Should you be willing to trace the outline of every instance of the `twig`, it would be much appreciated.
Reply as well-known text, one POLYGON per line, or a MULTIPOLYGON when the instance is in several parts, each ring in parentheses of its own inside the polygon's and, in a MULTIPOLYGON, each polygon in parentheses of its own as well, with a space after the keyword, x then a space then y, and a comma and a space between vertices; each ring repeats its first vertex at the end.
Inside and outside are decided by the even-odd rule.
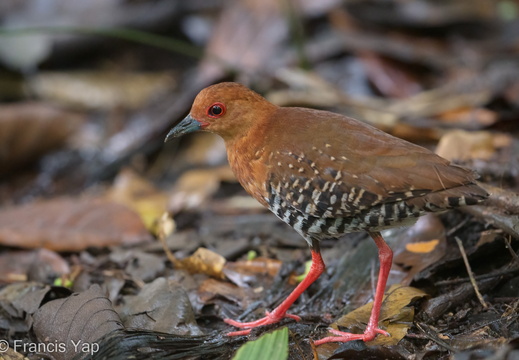
POLYGON ((182 266, 181 262, 174 255, 169 248, 166 242, 166 238, 174 231, 175 227, 175 223, 168 212, 164 212, 164 213, 159 220, 158 229, 158 237, 163 247, 163 249, 167 257, 171 262, 175 268, 181 268, 182 266))
POLYGON ((450 229, 449 230, 446 234, 447 238, 448 237, 452 235, 456 232, 461 228, 467 224, 468 220, 468 218, 467 218, 463 220, 455 226, 450 229))
POLYGON ((457 237, 455 237, 455 239, 457 243, 459 248, 466 267, 470 281, 475 291, 477 297, 482 306, 487 310, 488 306, 484 300, 479 290, 478 286, 474 277, 466 254, 461 240, 457 237))
POLYGON ((435 342, 440 346, 452 352, 456 352, 457 349, 454 348, 449 344, 445 341, 439 337, 435 330, 431 329, 430 327, 423 323, 418 323, 418 321, 415 325, 426 337, 435 342))
POLYGON ((513 249, 511 245, 511 237, 509 234, 509 236, 505 238, 505 240, 506 246, 512 256, 518 266, 519 264, 519 257, 515 251, 513 249))
MULTIPOLYGON (((476 281, 480 281, 486 279, 499 277, 505 275, 512 275, 518 271, 518 266, 515 267, 503 269, 491 273, 479 275, 475 276, 476 281)), ((443 280, 434 282, 434 286, 449 286, 464 283, 471 280, 468 278, 459 278, 455 279, 443 280)))

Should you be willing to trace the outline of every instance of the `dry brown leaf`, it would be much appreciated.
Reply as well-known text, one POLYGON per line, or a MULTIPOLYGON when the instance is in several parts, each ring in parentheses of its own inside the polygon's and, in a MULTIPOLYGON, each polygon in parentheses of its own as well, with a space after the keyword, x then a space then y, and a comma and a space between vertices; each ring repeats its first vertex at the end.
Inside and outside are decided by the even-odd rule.
POLYGON ((174 79, 170 73, 128 73, 104 71, 92 71, 90 72, 54 72, 40 73, 33 77, 29 85, 33 91, 40 97, 46 99, 70 106, 88 109, 106 109, 121 108, 136 109, 141 107, 151 98, 172 89, 174 85, 174 79))
POLYGON ((243 1, 226 3, 217 24, 213 30, 211 38, 206 48, 206 57, 202 63, 197 74, 204 79, 213 79, 218 78, 225 74, 229 68, 236 68, 245 73, 257 73, 270 68, 274 69, 279 67, 278 57, 274 56, 288 35, 288 25, 282 4, 275 0, 249 0, 243 1))
POLYGON ((436 151, 437 154, 449 160, 461 160, 480 159, 487 160, 491 159, 499 148, 510 146, 512 139, 508 134, 496 134, 484 131, 470 132, 460 130, 456 130, 447 133, 441 138, 436 151))
MULTIPOLYGON (((418 289, 395 284, 389 288, 384 297, 380 315, 380 321, 383 325, 383 328, 391 334, 391 337, 382 336, 378 336, 367 345, 396 345, 406 334, 414 319, 414 309, 407 306, 413 301, 428 294, 418 289)), ((355 329, 362 332, 365 328, 370 316, 372 307, 372 302, 371 302, 341 317, 336 323, 331 326, 335 328, 339 326, 347 327, 351 331, 355 329)))
POLYGON ((146 227, 153 233, 157 235, 158 227, 157 229, 159 219, 166 210, 167 206, 168 196, 154 187, 154 185, 130 169, 123 169, 118 175, 114 181, 113 185, 108 192, 106 196, 109 200, 125 205, 132 209, 139 214, 146 227))
POLYGON ((104 200, 80 198, 59 198, 55 199, 5 208, 0 211, 0 243, 7 246, 26 248, 45 248, 57 251, 80 251, 90 247, 102 247, 120 244, 129 244, 147 240, 151 238, 137 214, 125 206, 104 200))
POLYGON ((44 282, 55 277, 70 274, 70 269, 69 264, 58 254, 52 251, 45 249, 28 251, 5 251, 0 254, 0 283, 8 283, 22 281, 27 281, 30 276, 31 280, 44 282))
MULTIPOLYGON (((282 261, 263 257, 259 257, 252 260, 246 260, 234 262, 230 262, 226 264, 223 270, 226 277, 235 284, 241 287, 249 287, 264 283, 263 278, 267 277, 272 278, 278 273, 282 265, 282 261)), ((260 288, 256 289, 260 291, 260 288)))
POLYGON ((471 128, 481 128, 489 126, 493 124, 497 121, 498 117, 497 113, 491 110, 483 108, 473 108, 466 107, 447 111, 437 116, 438 119, 442 122, 451 125, 455 124, 460 127, 471 128))
POLYGON ((179 178, 172 191, 173 194, 169 201, 169 210, 173 213, 177 213, 185 209, 194 209, 198 207, 202 204, 219 189, 220 183, 224 180, 235 180, 234 176, 228 165, 213 169, 207 169, 191 170, 186 172, 179 178))
POLYGON ((37 310, 34 316, 34 333, 40 342, 44 342, 48 344, 65 344, 65 347, 47 347, 51 359, 62 360, 72 359, 80 353, 72 344, 71 341, 77 344, 81 344, 78 349, 85 344, 91 345, 93 349, 97 349, 93 354, 99 350, 99 345, 95 341, 112 332, 123 329, 119 315, 114 311, 111 301, 107 298, 99 285, 95 284, 86 291, 64 298, 54 300, 47 302, 37 310))
POLYGON ((180 335, 201 335, 202 333, 196 324, 194 312, 187 293, 181 285, 170 279, 159 277, 152 282, 145 285, 137 295, 124 296, 124 304, 118 310, 125 327, 142 329, 180 335))
POLYGON ((208 304, 214 299, 218 297, 224 298, 239 304, 243 307, 247 306, 249 302, 249 298, 245 292, 244 288, 225 282, 210 278, 201 283, 198 290, 200 302, 204 304, 208 304))
POLYGON ((41 103, 29 102, 17 104, 0 106, 0 174, 5 174, 11 171, 39 158, 46 153, 63 146, 68 138, 78 127, 83 119, 79 115, 52 107, 41 103))
POLYGON ((246 260, 226 263, 224 271, 226 272, 229 271, 240 273, 245 276, 248 275, 267 275, 273 277, 278 273, 282 265, 282 261, 279 260, 261 257, 258 257, 252 260, 246 260))
POLYGON ((2 360, 28 360, 29 358, 20 353, 19 353, 14 350, 8 347, 6 351, 2 353, 2 360))
POLYGON ((223 272, 223 268, 227 260, 222 256, 212 251, 205 248, 198 248, 193 255, 187 258, 180 260, 180 264, 182 268, 192 273, 202 273, 212 277, 223 279, 224 277, 223 272))
POLYGON ((429 214, 417 220, 417 223, 406 231, 407 237, 411 242, 407 243, 403 249, 399 249, 395 251, 394 263, 399 265, 406 269, 406 276, 399 281, 403 284, 408 284, 413 280, 414 276, 431 265, 435 263, 444 257, 447 248, 447 244, 445 234, 445 229, 440 219, 435 214, 429 214))
POLYGON ((395 98, 406 98, 415 94, 422 90, 422 87, 414 75, 410 72, 410 68, 389 58, 381 56, 374 52, 365 51, 360 54, 360 59, 362 62, 367 75, 369 79, 379 91, 383 95, 395 98))

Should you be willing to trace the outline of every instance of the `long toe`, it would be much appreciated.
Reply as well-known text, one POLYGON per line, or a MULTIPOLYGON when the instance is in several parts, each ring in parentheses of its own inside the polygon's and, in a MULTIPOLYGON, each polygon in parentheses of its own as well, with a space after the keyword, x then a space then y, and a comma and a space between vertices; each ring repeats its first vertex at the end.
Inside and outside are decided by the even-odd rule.
POLYGON ((229 332, 225 335, 230 336, 242 336, 249 335, 251 331, 251 329, 248 329, 244 330, 237 331, 231 332, 229 332))
POLYGON ((239 328, 248 329, 269 324, 270 322, 267 321, 271 320, 267 317, 266 317, 250 322, 241 322, 230 319, 224 319, 224 322, 235 327, 239 328))
POLYGON ((362 334, 355 334, 341 331, 333 329, 330 329, 330 332, 336 336, 331 336, 318 340, 313 343, 316 345, 320 345, 325 343, 334 342, 345 342, 357 340, 361 340, 365 342, 371 341, 375 338, 377 334, 381 334, 385 336, 391 336, 388 332, 378 328, 368 330, 362 334))
MULTIPOLYGON (((281 315, 274 315, 272 311, 272 313, 266 312, 266 316, 262 318, 255 321, 249 322, 240 322, 235 320, 229 319, 224 319, 224 322, 235 327, 245 329, 251 329, 257 327, 276 323, 280 321, 285 318, 290 318, 299 322, 301 319, 299 316, 291 314, 286 313, 281 315)), ((244 333, 239 331, 235 332, 228 333, 229 336, 244 335, 244 333)))

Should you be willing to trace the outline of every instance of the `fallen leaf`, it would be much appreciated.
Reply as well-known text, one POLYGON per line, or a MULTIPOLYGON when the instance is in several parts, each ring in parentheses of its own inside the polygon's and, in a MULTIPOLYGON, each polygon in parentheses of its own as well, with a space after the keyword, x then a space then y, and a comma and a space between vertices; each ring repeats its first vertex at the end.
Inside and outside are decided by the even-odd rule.
POLYGON ((41 342, 49 344, 65 344, 63 349, 57 346, 45 348, 50 350, 47 354, 58 360, 65 360, 74 358, 78 353, 72 342, 84 344, 96 345, 96 340, 113 331, 123 329, 120 318, 114 310, 110 301, 101 289, 97 284, 90 287, 87 291, 75 294, 66 298, 49 301, 35 312, 33 329, 36 336, 41 342))
POLYGON ((103 247, 121 244, 130 244, 152 239, 138 215, 133 211, 122 205, 98 199, 76 198, 64 198, 55 199, 4 208, 0 212, 0 244, 7 246, 26 248, 45 248, 56 251, 80 251, 90 247, 103 247))
POLYGON ((223 9, 216 25, 212 31, 212 35, 206 47, 206 56, 200 65, 197 74, 201 79, 213 79, 223 77, 230 67, 250 74, 257 73, 280 67, 275 54, 279 51, 283 41, 287 38, 289 29, 283 10, 282 3, 274 0, 264 0, 262 1, 244 1, 227 3, 223 9))
POLYGON ((411 73, 409 66, 397 62, 387 57, 382 56, 370 51, 365 51, 360 53, 360 59, 362 62, 368 78, 381 94, 391 97, 398 98, 406 98, 419 92, 423 89, 416 76, 411 73))
MULTIPOLYGON (((379 323, 383 324, 381 327, 391 334, 391 337, 382 336, 378 336, 372 341, 367 345, 396 345, 407 333, 407 331, 412 324, 414 317, 414 308, 407 306, 412 302, 427 295, 426 293, 418 289, 395 284, 389 288, 384 297, 380 315, 379 323)), ((373 303, 371 302, 343 316, 330 326, 336 328, 340 326, 348 328, 348 331, 363 332, 369 320, 373 303)))
POLYGON ((483 128, 494 124, 498 119, 498 114, 491 110, 484 108, 479 108, 466 107, 450 110, 438 115, 437 118, 443 123, 450 125, 456 125, 457 127, 472 128, 483 128))
POLYGON ((28 316, 34 314, 40 306, 42 301, 52 288, 50 286, 35 282, 17 282, 19 283, 10 284, 4 287, 0 291, 0 312, 1 316, 0 329, 4 330, 8 330, 19 333, 28 331, 31 327, 31 323, 28 316))
POLYGON ((238 304, 243 308, 249 305, 249 299, 243 287, 238 286, 219 280, 209 278, 202 282, 198 288, 199 300, 202 304, 206 305, 213 302, 213 300, 223 298, 238 304))
POLYGON ((133 255, 131 259, 126 266, 125 270, 131 277, 140 281, 147 282, 151 281, 164 271, 165 267, 165 262, 159 255, 151 254, 136 250, 132 255, 133 255))
POLYGON ((184 259, 180 260, 181 267, 192 273, 202 273, 212 277, 223 279, 224 277, 223 272, 223 268, 226 262, 225 258, 218 254, 210 250, 201 247, 196 250, 194 254, 184 259))
POLYGON ((460 161, 464 160, 477 159, 488 160, 495 156, 498 149, 510 146, 512 142, 512 138, 506 134, 496 134, 484 131, 472 132, 458 130, 454 130, 445 134, 440 140, 436 150, 437 154, 449 160, 456 160, 460 161))
POLYGON ((205 169, 191 170, 186 172, 179 178, 174 187, 169 202, 169 210, 175 214, 182 210, 191 209, 196 209, 215 193, 219 188, 222 181, 235 179, 229 166, 224 166, 214 169, 205 169))
POLYGON ((123 169, 115 179, 113 185, 106 195, 107 199, 127 206, 139 214, 146 227, 154 234, 158 234, 158 223, 161 216, 166 211, 168 199, 167 194, 156 189, 154 185, 130 169, 123 169))
POLYGON ((7 348, 7 350, 2 353, 2 360, 28 360, 28 358, 22 354, 17 352, 11 348, 7 348))
POLYGON ((403 249, 395 249, 394 263, 399 265, 406 270, 406 276, 399 283, 406 285, 410 284, 414 277, 423 270, 435 263, 439 260, 444 257, 447 247, 447 243, 445 233, 445 229, 440 219, 434 214, 428 214, 418 219, 414 226, 410 227, 406 232, 406 236, 410 242, 406 243, 403 249))
POLYGON ((258 283, 258 277, 263 276, 274 277, 279 271, 282 265, 282 261, 261 257, 259 257, 254 259, 241 261, 231 262, 226 263, 223 270, 226 277, 239 286, 249 286, 258 283))
POLYGON ((119 312, 125 326, 128 327, 182 335, 198 335, 202 334, 196 323, 194 313, 188 295, 181 285, 173 281, 160 277, 150 283, 145 285, 136 296, 124 296, 124 303, 119 312))
POLYGON ((52 251, 45 249, 40 249, 31 251, 5 251, 0 254, 0 283, 8 283, 22 281, 26 281, 30 278, 35 281, 39 281, 45 283, 54 278, 60 276, 65 275, 70 273, 70 268, 67 262, 58 254, 52 251))
POLYGON ((14 169, 19 168, 39 158, 52 150, 62 147, 70 136, 79 126, 83 118, 77 114, 62 110, 45 104, 34 102, 23 103, 0 106, 0 174, 7 174, 14 169))
POLYGON ((138 109, 152 98, 165 93, 173 88, 175 84, 173 76, 168 72, 147 73, 103 71, 84 71, 80 72, 45 72, 36 74, 29 83, 31 90, 41 98, 82 109, 110 110, 116 108, 138 109))

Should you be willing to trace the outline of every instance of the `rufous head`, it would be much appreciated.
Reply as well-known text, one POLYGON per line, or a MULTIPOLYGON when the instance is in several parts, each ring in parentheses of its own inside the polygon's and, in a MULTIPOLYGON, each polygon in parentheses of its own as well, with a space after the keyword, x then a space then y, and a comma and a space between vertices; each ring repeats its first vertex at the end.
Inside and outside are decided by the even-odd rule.
POLYGON ((240 84, 231 82, 225 82, 207 87, 200 92, 195 99, 189 115, 171 129, 166 138, 166 141, 185 134, 197 131, 208 131, 219 135, 226 140, 231 140, 241 136, 245 136, 256 123, 261 120, 262 116, 266 116, 277 107, 255 92, 240 84))

